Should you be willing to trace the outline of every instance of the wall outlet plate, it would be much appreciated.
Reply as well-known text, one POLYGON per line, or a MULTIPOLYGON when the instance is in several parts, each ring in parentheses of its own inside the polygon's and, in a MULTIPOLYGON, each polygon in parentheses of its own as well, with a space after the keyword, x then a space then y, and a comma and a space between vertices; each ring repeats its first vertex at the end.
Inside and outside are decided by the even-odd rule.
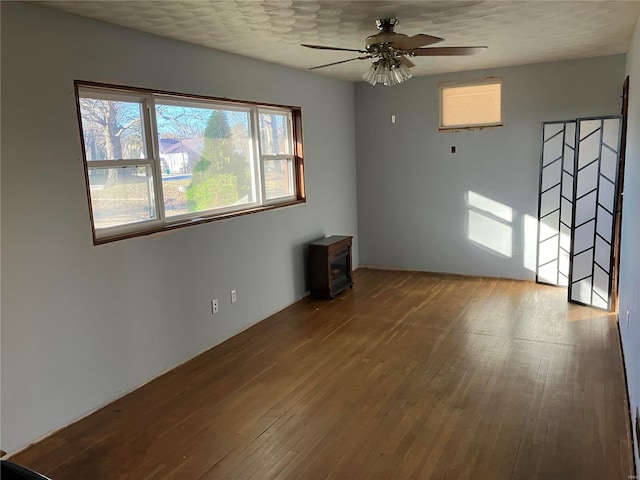
POLYGON ((218 313, 219 310, 218 305, 218 299, 215 299, 211 300, 211 313, 213 314, 218 313))

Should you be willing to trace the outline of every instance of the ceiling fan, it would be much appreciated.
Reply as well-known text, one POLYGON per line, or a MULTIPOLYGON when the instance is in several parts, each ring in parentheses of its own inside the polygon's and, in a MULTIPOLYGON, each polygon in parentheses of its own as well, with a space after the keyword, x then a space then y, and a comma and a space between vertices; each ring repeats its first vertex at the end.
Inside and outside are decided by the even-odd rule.
POLYGON ((484 52, 488 48, 484 46, 456 47, 427 47, 444 40, 441 38, 424 34, 410 36, 393 31, 399 22, 396 18, 385 18, 376 20, 376 25, 380 32, 366 38, 365 50, 306 44, 301 45, 305 47, 316 49, 357 52, 365 55, 349 59, 313 67, 308 70, 323 68, 356 60, 375 59, 368 70, 362 78, 373 85, 380 83, 387 85, 394 85, 405 81, 412 77, 410 70, 415 65, 408 57, 427 56, 455 56, 472 55, 484 52))

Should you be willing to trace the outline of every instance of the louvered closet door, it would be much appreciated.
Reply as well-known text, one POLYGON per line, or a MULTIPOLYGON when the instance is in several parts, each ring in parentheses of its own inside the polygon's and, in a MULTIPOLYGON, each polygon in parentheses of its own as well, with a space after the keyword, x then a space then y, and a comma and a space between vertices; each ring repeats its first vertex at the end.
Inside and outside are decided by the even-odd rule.
POLYGON ((543 143, 540 173, 538 216, 539 227, 538 233, 536 282, 566 287, 569 283, 569 261, 571 242, 571 223, 573 211, 573 201, 576 121, 543 122, 543 143))
POLYGON ((578 130, 574 182, 574 204, 570 261, 569 290, 568 294, 570 302, 587 305, 607 310, 611 308, 614 224, 617 190, 617 178, 620 146, 621 116, 578 119, 577 126, 578 130))

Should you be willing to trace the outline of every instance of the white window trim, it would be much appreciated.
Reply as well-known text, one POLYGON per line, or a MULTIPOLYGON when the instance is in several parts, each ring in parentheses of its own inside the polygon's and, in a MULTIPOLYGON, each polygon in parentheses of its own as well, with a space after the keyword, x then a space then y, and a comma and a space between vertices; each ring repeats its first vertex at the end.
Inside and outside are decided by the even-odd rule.
POLYGON ((265 192, 265 197, 263 201, 264 204, 275 204, 279 203, 283 201, 290 200, 296 197, 296 191, 295 178, 291 178, 292 183, 294 192, 290 195, 282 196, 271 199, 266 199, 266 189, 264 171, 264 165, 265 161, 278 160, 287 160, 291 162, 291 175, 294 175, 294 157, 291 155, 262 155, 260 161, 260 166, 262 182, 262 191, 265 192))
MULTIPOLYGON (((154 190, 153 209, 157 217, 109 227, 96 228, 92 215, 91 221, 95 239, 109 238, 115 236, 124 235, 144 229, 144 230, 162 225, 163 221, 163 208, 160 208, 162 197, 161 181, 158 174, 158 161, 153 155, 157 151, 153 137, 150 133, 154 131, 155 125, 150 111, 153 103, 152 95, 124 90, 113 91, 83 86, 78 88, 78 97, 112 101, 129 100, 141 104, 141 131, 145 147, 145 158, 131 159, 127 158, 103 160, 87 160, 85 152, 83 154, 87 172, 103 168, 120 168, 146 166, 150 168, 154 190)), ((91 195, 89 182, 87 178, 88 198, 91 205, 91 195)), ((82 120, 79 112, 79 119, 82 133, 82 120)))
MULTIPOLYGON (((293 191, 291 195, 282 196, 271 199, 266 199, 266 189, 264 169, 265 161, 280 160, 287 160, 291 162, 292 171, 291 174, 294 175, 295 161, 294 154, 293 135, 290 134, 288 148, 291 153, 279 154, 263 154, 259 152, 259 164, 261 187, 260 189, 263 196, 262 200, 263 204, 270 205, 276 204, 296 198, 297 194, 297 186, 295 182, 295 178, 292 178, 293 191)), ((258 143, 262 142, 259 136, 259 114, 267 114, 286 115, 287 119, 287 127, 289 132, 293 133, 293 122, 290 110, 269 107, 265 108, 257 108, 256 126, 258 138, 258 143)))

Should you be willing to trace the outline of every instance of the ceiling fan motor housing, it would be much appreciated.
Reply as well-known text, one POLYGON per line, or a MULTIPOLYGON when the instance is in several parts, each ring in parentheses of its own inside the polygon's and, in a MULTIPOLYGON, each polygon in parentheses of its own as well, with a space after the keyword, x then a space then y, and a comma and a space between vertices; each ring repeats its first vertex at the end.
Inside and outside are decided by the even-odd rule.
POLYGON ((379 30, 384 31, 393 31, 395 27, 399 22, 399 20, 395 18, 385 18, 383 19, 377 19, 376 22, 376 26, 379 30))
POLYGON ((394 32, 394 28, 400 22, 394 18, 387 18, 385 19, 380 19, 376 20, 376 25, 380 32, 366 38, 365 44, 367 52, 373 53, 377 53, 385 51, 389 51, 390 47, 388 45, 389 43, 398 41, 402 38, 408 38, 407 35, 394 32))

